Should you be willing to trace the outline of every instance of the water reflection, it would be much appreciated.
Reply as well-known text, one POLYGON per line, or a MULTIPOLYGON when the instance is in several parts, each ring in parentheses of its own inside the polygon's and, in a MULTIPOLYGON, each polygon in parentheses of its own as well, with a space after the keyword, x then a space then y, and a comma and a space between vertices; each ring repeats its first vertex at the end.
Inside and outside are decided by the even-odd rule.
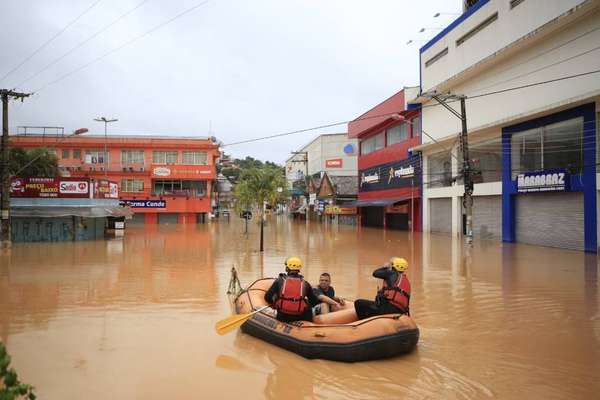
POLYGON ((107 398, 194 398, 203 397, 255 399, 280 397, 293 398, 521 398, 525 389, 531 398, 593 398, 600 389, 600 327, 597 258, 577 252, 521 245, 478 242, 467 252, 458 238, 332 225, 293 223, 282 217, 272 217, 265 230, 265 254, 258 253, 258 228, 253 220, 247 236, 239 220, 195 226, 157 226, 129 229, 123 240, 70 243, 15 244, 10 254, 0 256, 0 338, 7 344, 19 372, 39 389, 42 398, 107 398), (347 298, 373 298, 379 284, 370 274, 393 254, 409 259, 412 288, 411 311, 422 332, 417 351, 400 358, 351 365, 315 360, 307 360, 241 333, 221 337, 214 334, 213 323, 231 313, 226 291, 231 267, 235 265, 244 286, 264 275, 273 276, 282 271, 285 257, 296 254, 305 260, 304 275, 314 284, 323 271, 330 272, 336 292, 347 298))

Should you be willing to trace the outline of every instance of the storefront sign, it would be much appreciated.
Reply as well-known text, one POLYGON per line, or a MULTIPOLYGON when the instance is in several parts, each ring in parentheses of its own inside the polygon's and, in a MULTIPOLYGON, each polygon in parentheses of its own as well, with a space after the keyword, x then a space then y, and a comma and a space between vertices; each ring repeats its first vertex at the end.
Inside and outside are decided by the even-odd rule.
POLYGON ((94 192, 94 198, 118 199, 118 187, 117 183, 104 180, 100 180, 95 183, 94 192))
POLYGON ((10 195, 12 197, 44 198, 86 198, 90 197, 90 185, 89 180, 82 178, 77 178, 62 177, 58 178, 14 178, 11 180, 10 195))
POLYGON ((128 206, 134 208, 166 208, 166 200, 131 200, 125 199, 118 202, 122 206, 128 206))
POLYGON ((569 175, 565 169, 554 169, 544 171, 524 173, 517 176, 517 189, 518 193, 536 192, 563 191, 569 191, 569 175))
POLYGON ((421 159, 420 155, 415 155, 406 159, 389 163, 383 164, 369 168, 360 171, 360 186, 359 191, 364 192, 409 187, 418 187, 421 183, 421 159))
POLYGON ((379 171, 376 171, 368 173, 365 172, 361 173, 361 186, 366 183, 366 184, 370 184, 379 182, 379 171))
POLYGON ((157 167, 153 169, 153 175, 158 176, 169 176, 171 175, 171 171, 169 168, 165 167, 157 167))
POLYGON ((325 206, 325 214, 332 215, 355 215, 357 212, 357 208, 353 207, 342 207, 334 205, 329 205, 325 206))
POLYGON ((336 159, 334 159, 326 160, 325 163, 326 168, 342 168, 343 164, 343 160, 340 158, 336 159))

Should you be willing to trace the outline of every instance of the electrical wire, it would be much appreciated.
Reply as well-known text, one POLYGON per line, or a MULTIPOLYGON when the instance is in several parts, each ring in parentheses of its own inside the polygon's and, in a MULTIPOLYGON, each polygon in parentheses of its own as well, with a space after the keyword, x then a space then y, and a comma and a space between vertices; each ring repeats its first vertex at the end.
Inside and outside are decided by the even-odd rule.
POLYGON ((47 46, 57 38, 76 22, 103 0, 97 0, 93 3, 86 9, 74 19, 53 36, 41 45, 22 61, 12 69, 0 78, 0 83, 9 76, 16 71, 27 62, 47 46))
POLYGON ((157 25, 138 36, 133 38, 119 46, 108 51, 100 56, 81 66, 65 74, 34 91, 34 93, 38 93, 50 86, 57 83, 97 62, 129 45, 137 41, 159 29, 178 19, 204 5, 208 3, 211 0, 206 0, 193 6, 176 15, 168 20, 157 25))
POLYGON ((25 84, 29 82, 54 65, 101 34, 138 9, 150 0, 143 0, 135 6, 133 8, 122 14, 114 20, 99 30, 94 33, 90 36, 55 59, 32 75, 28 78, 19 83, 16 87, 21 87, 25 84))

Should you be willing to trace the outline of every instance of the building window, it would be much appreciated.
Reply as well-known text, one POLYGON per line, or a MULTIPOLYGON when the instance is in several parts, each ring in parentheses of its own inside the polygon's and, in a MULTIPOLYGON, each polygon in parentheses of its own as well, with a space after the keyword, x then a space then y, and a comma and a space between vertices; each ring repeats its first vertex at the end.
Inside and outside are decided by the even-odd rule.
POLYGON ((456 41, 456 46, 459 46, 478 33, 484 29, 498 19, 498 13, 496 12, 489 17, 474 28, 461 37, 456 41))
POLYGON ((153 163, 156 164, 176 164, 178 160, 178 152, 176 151, 154 151, 153 154, 153 163))
POLYGON ((403 123, 390 128, 387 131, 387 144, 388 146, 399 143, 409 138, 408 128, 408 124, 403 123))
POLYGON ((81 159, 81 150, 79 149, 74 149, 73 152, 73 158, 76 159, 81 159))
POLYGON ((412 137, 416 137, 421 135, 422 127, 421 120, 421 116, 417 116, 411 120, 412 133, 412 137))
POLYGON ((62 159, 68 159, 70 155, 70 150, 68 149, 63 149, 62 152, 62 159))
POLYGON ((125 165, 130 164, 143 164, 144 162, 144 151, 142 150, 122 150, 121 155, 121 164, 125 165))
POLYGON ((502 180, 502 143, 500 137, 492 140, 471 144, 469 146, 469 156, 473 163, 474 175, 473 179, 474 183, 498 182, 502 180))
POLYGON ((143 192, 144 190, 144 181, 140 179, 122 179, 121 182, 121 191, 124 192, 132 192, 136 193, 143 192))
POLYGON ((452 186, 452 175, 451 152, 444 152, 435 154, 428 157, 428 166, 427 170, 428 178, 428 187, 431 188, 452 186))
POLYGON ((365 155, 384 148, 385 144, 385 139, 384 132, 381 132, 369 138, 362 141, 361 144, 361 155, 365 155))
POLYGON ((202 197, 206 196, 207 190, 207 184, 205 180, 155 180, 153 183, 153 195, 168 195, 179 196, 202 197))
POLYGON ((430 66, 443 57, 448 54, 448 49, 447 47, 435 55, 425 62, 425 67, 429 67, 430 66))
POLYGON ((207 163, 207 153, 205 152, 193 151, 184 151, 183 154, 183 164, 188 165, 206 165, 207 163))
POLYGON ((85 162, 87 164, 103 164, 108 161, 107 153, 101 150, 88 150, 86 151, 85 162))
POLYGON ((511 0, 510 3, 510 8, 512 9, 516 7, 521 4, 524 0, 511 0))
POLYGON ((567 169, 571 174, 578 174, 582 172, 583 164, 583 117, 572 119, 513 134, 511 140, 511 166, 513 180, 520 173, 538 171, 559 168, 567 169))

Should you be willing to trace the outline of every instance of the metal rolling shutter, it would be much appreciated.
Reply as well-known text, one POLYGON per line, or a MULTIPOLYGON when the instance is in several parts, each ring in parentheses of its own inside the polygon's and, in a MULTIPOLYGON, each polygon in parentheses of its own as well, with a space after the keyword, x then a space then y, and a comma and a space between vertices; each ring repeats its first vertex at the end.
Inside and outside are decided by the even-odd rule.
POLYGON ((158 223, 161 224, 177 224, 177 218, 178 214, 176 213, 159 213, 158 216, 158 223))
POLYGON ((473 204, 473 235, 481 239, 500 240, 502 237, 502 196, 475 196, 473 204))
POLYGON ((126 220, 126 224, 144 224, 145 222, 145 213, 135 213, 130 220, 126 220))
POLYGON ((439 198, 434 199, 430 199, 430 232, 452 233, 452 200, 449 198, 439 198))
POLYGON ((531 194, 516 195, 516 242, 577 250, 584 250, 584 206, 582 193, 559 193, 531 194))

